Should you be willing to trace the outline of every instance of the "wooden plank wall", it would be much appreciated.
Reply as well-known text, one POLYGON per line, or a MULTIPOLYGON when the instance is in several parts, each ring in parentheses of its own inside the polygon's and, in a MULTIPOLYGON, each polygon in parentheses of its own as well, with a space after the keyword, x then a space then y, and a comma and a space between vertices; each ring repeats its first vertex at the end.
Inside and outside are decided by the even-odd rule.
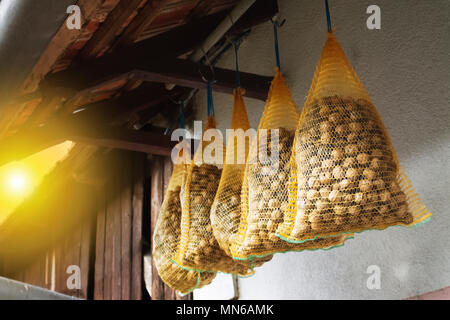
MULTIPOLYGON (((57 244, 49 255, 48 259, 50 268, 50 275, 51 275, 52 261, 54 261, 54 271, 53 289, 58 292, 84 299, 92 299, 92 292, 91 281, 93 261, 92 259, 93 245, 92 241, 95 224, 95 217, 91 216, 89 220, 84 221, 70 234, 57 244), (81 289, 70 289, 67 283, 69 277, 68 268, 71 266, 78 266, 80 270, 81 285, 81 289)), ((50 276, 50 283, 53 283, 50 276)))
MULTIPOLYGON (((153 232, 161 206, 170 178, 172 171, 172 163, 170 157, 164 157, 154 156, 148 163, 150 175, 150 189, 151 199, 150 204, 151 220, 151 239, 153 236, 153 232)), ((158 274, 154 263, 152 263, 152 281, 151 290, 152 294, 151 298, 154 300, 192 300, 192 294, 181 297, 175 293, 175 291, 163 283, 158 274)))
MULTIPOLYGON (((88 215, 89 219, 84 219, 79 226, 70 230, 64 238, 55 240, 55 244, 24 269, 7 277, 84 299, 109 300, 138 300, 150 298, 144 286, 143 255, 151 251, 151 239, 154 227, 172 171, 172 163, 169 157, 153 156, 149 160, 145 154, 129 152, 115 153, 113 160, 117 162, 109 180, 96 191, 97 210, 88 215), (80 266, 81 275, 81 289, 68 289, 67 280, 70 276, 67 272, 67 268, 72 265, 80 266)), ((163 283, 153 265, 152 276, 152 299, 181 300, 192 300, 192 295, 180 297, 169 287, 163 283)), ((71 204, 76 207, 76 199, 72 199, 71 204)))
POLYGON ((27 267, 27 269, 20 271, 13 275, 10 275, 10 277, 16 280, 24 282, 41 287, 48 289, 51 289, 51 266, 52 252, 53 251, 49 250, 37 260, 33 263, 27 267))
POLYGON ((146 155, 134 153, 124 153, 125 157, 119 158, 120 163, 111 182, 106 184, 104 190, 104 195, 100 197, 98 206, 94 276, 94 300, 139 300, 143 298, 143 277, 142 232, 144 181, 146 173, 146 155))
POLYGON ((51 290, 83 299, 88 299, 92 298, 92 291, 90 283, 90 278, 92 274, 92 270, 93 263, 92 259, 93 245, 92 238, 95 225, 93 217, 84 221, 63 239, 58 240, 58 242, 25 269, 10 277, 14 279, 51 290), (78 266, 80 269, 80 289, 68 289, 67 281, 71 274, 67 273, 69 266, 78 266))

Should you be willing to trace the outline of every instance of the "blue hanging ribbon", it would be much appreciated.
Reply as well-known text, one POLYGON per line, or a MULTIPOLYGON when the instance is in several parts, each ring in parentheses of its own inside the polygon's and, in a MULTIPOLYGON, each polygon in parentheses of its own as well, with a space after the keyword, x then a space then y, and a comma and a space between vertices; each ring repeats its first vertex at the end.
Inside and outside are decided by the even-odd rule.
POLYGON ((236 40, 232 40, 233 48, 234 46, 235 55, 236 73, 236 86, 239 87, 240 87, 240 76, 238 60, 238 53, 239 45, 236 40))
POLYGON ((274 36, 275 53, 276 59, 276 63, 279 70, 280 68, 280 59, 279 52, 278 35, 278 25, 279 27, 278 21, 275 21, 273 22, 274 36))
POLYGON ((185 127, 185 121, 184 106, 184 102, 181 100, 180 99, 178 103, 180 106, 180 117, 179 122, 180 128, 184 129, 185 127))
POLYGON ((328 32, 330 33, 332 32, 331 21, 330 13, 329 9, 328 0, 325 0, 326 16, 327 20, 327 24, 328 32))
POLYGON ((214 116, 214 107, 212 91, 212 84, 213 84, 217 81, 215 80, 211 81, 208 81, 207 86, 207 108, 208 116, 214 116))

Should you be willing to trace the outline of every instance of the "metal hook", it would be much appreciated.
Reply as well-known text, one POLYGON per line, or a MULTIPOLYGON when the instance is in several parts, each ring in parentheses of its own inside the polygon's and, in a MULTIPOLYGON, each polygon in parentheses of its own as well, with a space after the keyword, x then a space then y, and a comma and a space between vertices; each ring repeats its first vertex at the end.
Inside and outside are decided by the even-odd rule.
POLYGON ((278 22, 276 23, 278 23, 278 27, 280 28, 285 24, 286 20, 286 18, 281 19, 277 16, 274 17, 270 19, 272 23, 278 22))

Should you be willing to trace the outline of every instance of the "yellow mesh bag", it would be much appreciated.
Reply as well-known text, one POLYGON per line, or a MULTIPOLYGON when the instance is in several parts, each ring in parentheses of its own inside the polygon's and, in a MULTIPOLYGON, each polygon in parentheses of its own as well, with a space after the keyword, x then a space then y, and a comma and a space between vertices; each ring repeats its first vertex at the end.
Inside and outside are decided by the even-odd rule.
POLYGON ((219 142, 221 146, 220 150, 212 148, 213 141, 205 141, 205 137, 207 130, 216 128, 215 119, 209 116, 204 132, 201 145, 196 152, 193 160, 188 170, 186 182, 184 186, 182 198, 182 207, 181 240, 176 254, 174 260, 177 264, 189 270, 231 273, 241 276, 247 276, 253 274, 251 264, 237 262, 230 257, 221 249, 214 236, 210 220, 210 210, 218 188, 222 170, 224 150, 223 142, 219 142), (218 155, 219 163, 208 160, 205 156, 211 153, 213 158, 216 151, 222 152, 222 155, 218 155))
POLYGON ((231 247, 231 253, 235 259, 242 260, 263 257, 276 252, 297 251, 308 249, 328 248, 342 244, 346 237, 340 237, 325 239, 321 239, 302 244, 290 244, 278 238, 275 233, 279 224, 283 221, 284 212, 288 205, 288 182, 290 171, 290 159, 295 130, 299 116, 299 111, 292 98, 289 90, 278 68, 272 81, 265 107, 257 132, 257 136, 251 144, 244 174, 241 198, 241 207, 242 213, 238 232, 231 247), (272 151, 278 151, 276 157, 272 151))
MULTIPOLYGON (((247 139, 245 135, 250 126, 243 98, 244 91, 242 88, 238 88, 233 91, 234 105, 230 129, 234 130, 235 137, 230 135, 228 138, 225 158, 225 162, 219 186, 211 210, 211 221, 214 235, 219 245, 225 252, 229 256, 231 256, 231 245, 234 241, 239 227, 241 212, 241 193, 243 176, 245 167, 245 162, 248 154, 251 135, 247 139)), ((252 266, 258 266, 270 260, 273 256, 268 256, 261 259, 255 259, 252 266)))
POLYGON ((278 230, 279 236, 291 242, 300 242, 314 238, 331 236, 347 232, 360 232, 367 229, 382 229, 394 225, 414 225, 428 219, 431 215, 414 191, 408 178, 400 167, 389 136, 366 90, 357 76, 333 34, 329 33, 316 69, 308 97, 299 120, 292 159, 292 173, 290 181, 290 204, 285 216, 285 220, 278 230))
POLYGON ((173 171, 156 224, 153 239, 153 257, 158 273, 163 281, 172 288, 182 294, 186 294, 197 288, 199 288, 210 283, 215 278, 215 273, 205 272, 199 272, 192 270, 186 270, 175 264, 171 261, 177 249, 180 240, 181 210, 180 192, 182 184, 186 174, 186 164, 182 163, 180 164, 175 164, 173 171))

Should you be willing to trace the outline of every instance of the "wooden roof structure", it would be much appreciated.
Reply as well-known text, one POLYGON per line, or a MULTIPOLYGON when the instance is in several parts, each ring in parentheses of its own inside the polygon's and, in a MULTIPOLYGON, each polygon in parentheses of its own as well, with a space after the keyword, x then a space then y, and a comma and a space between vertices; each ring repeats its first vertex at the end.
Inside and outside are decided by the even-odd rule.
MULTIPOLYGON (((0 121, 0 143, 8 145, 8 152, 0 150, 0 164, 26 156, 62 140, 82 138, 88 130, 87 142, 97 143, 98 133, 103 132, 103 138, 108 138, 106 127, 120 119, 121 125, 133 126, 131 118, 136 115, 145 116, 147 120, 159 112, 166 105, 186 92, 185 88, 205 88, 206 84, 202 75, 211 74, 210 67, 204 64, 191 62, 186 58, 215 28, 237 1, 227 0, 187 0, 183 1, 167 0, 152 1, 80 0, 79 5, 84 13, 84 23, 81 30, 68 30, 66 26, 62 25, 22 86, 18 97, 8 106, 10 111, 0 121), (164 83, 178 84, 175 90, 166 90, 164 83), (73 115, 74 111, 84 111, 79 115, 73 115), (81 121, 85 131, 80 132, 81 121), (9 151, 17 149, 18 155, 9 151), (85 119, 92 119, 90 125, 85 119), (62 127, 71 129, 62 131, 62 127)), ((238 35, 254 25, 269 20, 278 10, 276 0, 258 1, 235 23, 226 36, 238 35)), ((249 97, 265 99, 270 78, 242 72, 241 81, 249 97)), ((232 93, 234 85, 234 71, 215 68, 215 90, 232 93)), ((166 147, 166 154, 171 144, 162 138, 158 149, 166 147)), ((126 137, 126 131, 121 136, 126 137)))
MULTIPOLYGON (((75 171, 88 167, 92 160, 115 148, 168 156, 174 143, 157 128, 145 128, 146 124, 166 109, 174 110, 171 121, 176 124, 177 106, 175 101, 188 95, 193 89, 206 88, 205 75, 211 76, 211 63, 230 47, 227 38, 241 36, 258 24, 268 21, 279 12, 276 0, 256 1, 227 32, 224 38, 208 52, 209 61, 192 62, 187 58, 219 24, 239 1, 235 0, 79 0, 77 4, 83 15, 82 29, 78 30, 69 30, 64 23, 56 33, 24 82, 16 96, 5 108, 0 124, 0 166, 14 160, 18 160, 66 140, 71 140, 77 143, 69 155, 43 182, 48 185, 57 178, 60 185, 73 178, 75 171), (172 90, 168 90, 166 84, 176 85, 172 90)), ((11 243, 13 237, 23 236, 32 237, 33 233, 24 235, 31 230, 20 227, 26 219, 25 210, 20 210, 0 226, 0 244, 11 243)), ((269 88, 271 77, 241 72, 241 84, 246 90, 247 96, 264 100, 269 88)), ((214 67, 214 90, 231 94, 235 84, 235 71, 214 67)))

